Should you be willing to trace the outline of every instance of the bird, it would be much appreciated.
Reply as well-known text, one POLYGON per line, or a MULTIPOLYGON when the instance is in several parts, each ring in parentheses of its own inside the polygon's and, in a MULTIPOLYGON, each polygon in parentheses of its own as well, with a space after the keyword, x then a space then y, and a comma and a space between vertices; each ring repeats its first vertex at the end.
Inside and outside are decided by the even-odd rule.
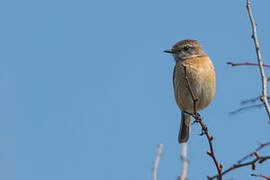
POLYGON ((196 104, 196 109, 201 110, 208 106, 214 97, 215 93, 216 80, 214 67, 212 62, 200 44, 197 40, 188 39, 177 42, 170 50, 164 50, 165 53, 169 53, 173 55, 175 62, 174 70, 173 75, 173 80, 174 94, 176 102, 181 111, 181 121, 179 133, 178 138, 178 143, 185 143, 189 140, 190 126, 191 114, 195 113, 194 112, 194 102, 190 91, 188 86, 190 86, 192 92, 197 99, 196 104), (188 80, 190 85, 189 85, 185 78, 187 76, 188 80))

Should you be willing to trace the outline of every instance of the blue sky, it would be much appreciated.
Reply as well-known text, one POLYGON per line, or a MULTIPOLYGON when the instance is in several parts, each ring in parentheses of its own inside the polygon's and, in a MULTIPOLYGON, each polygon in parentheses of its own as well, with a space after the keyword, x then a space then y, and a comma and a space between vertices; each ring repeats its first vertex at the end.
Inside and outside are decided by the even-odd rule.
MULTIPOLYGON (((269 141, 269 127, 266 113, 263 108, 252 109, 232 116, 229 112, 241 107, 239 103, 243 100, 258 96, 261 92, 261 84, 258 67, 229 67, 227 61, 243 62, 247 61, 256 62, 256 56, 251 35, 251 29, 245 5, 245 0, 211 1, 188 1, 174 0, 164 1, 124 0, 106 1, 66 0, 26 1, 11 0, 0 2, 0 60, 0 145, 0 179, 11 180, 52 180, 95 179, 100 180, 111 179, 128 180, 152 179, 151 170, 158 143, 164 143, 164 155, 161 160, 158 172, 158 179, 175 179, 180 174, 181 164, 180 158, 181 146, 176 142, 180 120, 180 112, 174 100, 172 81, 174 62, 170 55, 163 53, 163 49, 168 49, 177 41, 190 38, 199 40, 213 62, 216 70, 217 84, 216 96, 210 106, 201 113, 214 139, 214 146, 217 159, 223 162, 225 170, 233 163, 257 147, 257 142, 269 141)), ((198 136, 201 127, 197 124, 192 126, 191 135, 188 145, 188 158, 190 162, 188 173, 189 179, 203 179, 208 175, 216 174, 213 162, 206 154, 209 148, 205 137, 198 136)), ((268 14, 270 1, 256 1, 251 3, 258 28, 258 34, 264 62, 269 64, 270 30, 268 14)), ((255 179, 249 176, 252 172, 249 167, 231 173, 223 179, 255 179)), ((266 174, 269 163, 265 161, 254 173, 266 174)), ((269 69, 265 71, 269 78, 269 69)))

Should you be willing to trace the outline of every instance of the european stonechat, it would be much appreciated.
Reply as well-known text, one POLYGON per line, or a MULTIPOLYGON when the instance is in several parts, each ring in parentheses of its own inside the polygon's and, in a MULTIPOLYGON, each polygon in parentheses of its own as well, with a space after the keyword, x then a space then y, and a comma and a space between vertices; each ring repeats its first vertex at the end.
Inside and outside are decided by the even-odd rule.
POLYGON ((209 105, 215 94, 215 73, 214 68, 212 62, 197 40, 183 40, 178 42, 169 50, 165 50, 164 52, 173 54, 174 58, 176 62, 174 69, 173 78, 174 91, 176 102, 178 106, 181 110, 181 123, 178 138, 179 143, 183 143, 188 141, 189 138, 190 124, 191 115, 194 111, 194 103, 191 95, 188 89, 188 85, 185 79, 185 75, 184 66, 186 67, 186 73, 190 83, 191 89, 195 97, 198 98, 196 105, 197 110, 200 110, 204 108, 209 105))

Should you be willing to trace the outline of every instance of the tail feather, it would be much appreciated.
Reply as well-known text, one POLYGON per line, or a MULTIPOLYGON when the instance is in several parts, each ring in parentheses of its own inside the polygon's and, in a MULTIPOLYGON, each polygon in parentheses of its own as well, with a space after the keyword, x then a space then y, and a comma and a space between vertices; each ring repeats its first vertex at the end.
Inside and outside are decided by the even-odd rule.
POLYGON ((182 110, 181 115, 181 122, 180 129, 178 137, 178 141, 179 143, 183 143, 187 142, 189 138, 190 124, 191 116, 187 114, 185 114, 182 110))

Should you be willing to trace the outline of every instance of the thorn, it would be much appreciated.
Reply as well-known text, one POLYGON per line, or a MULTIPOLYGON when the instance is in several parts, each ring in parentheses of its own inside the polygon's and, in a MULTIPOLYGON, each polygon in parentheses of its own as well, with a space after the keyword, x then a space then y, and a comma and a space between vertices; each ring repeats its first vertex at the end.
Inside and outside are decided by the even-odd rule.
POLYGON ((252 166, 252 170, 255 170, 256 168, 255 163, 253 163, 252 166))
POLYGON ((222 170, 223 166, 223 163, 220 163, 220 167, 222 170))
POLYGON ((255 151, 254 154, 256 157, 257 158, 259 158, 260 157, 258 152, 255 151))

